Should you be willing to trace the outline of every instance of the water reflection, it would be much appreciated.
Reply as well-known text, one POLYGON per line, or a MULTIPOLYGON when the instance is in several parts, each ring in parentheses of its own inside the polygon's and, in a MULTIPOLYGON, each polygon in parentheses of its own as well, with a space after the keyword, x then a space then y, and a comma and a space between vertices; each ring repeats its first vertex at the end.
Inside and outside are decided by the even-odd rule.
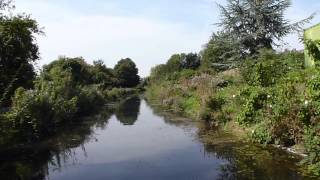
POLYGON ((119 103, 115 108, 115 114, 118 120, 124 125, 134 125, 138 118, 139 113, 140 109, 141 99, 138 97, 133 97, 119 103))
POLYGON ((84 154, 86 153, 85 148, 85 143, 93 138, 93 126, 104 128, 107 126, 108 120, 112 114, 109 110, 105 110, 96 116, 92 117, 87 117, 84 123, 73 125, 69 125, 73 128, 68 127, 59 131, 57 136, 51 138, 46 141, 37 144, 23 145, 25 146, 9 149, 0 149, 0 179, 7 180, 30 180, 28 179, 43 180, 49 176, 49 167, 52 167, 57 170, 61 170, 63 162, 76 162, 77 155, 73 148, 80 146, 84 154))
POLYGON ((264 180, 275 179, 279 180, 286 179, 294 180, 311 179, 318 179, 303 173, 301 167, 298 165, 301 159, 301 157, 294 154, 290 154, 272 146, 263 146, 243 141, 229 133, 220 129, 212 130, 208 130, 204 123, 198 126, 198 140, 203 143, 206 151, 208 153, 214 154, 217 158, 227 160, 227 163, 220 166, 219 175, 217 179, 241 179, 239 180, 254 179, 264 180))
POLYGON ((139 180, 144 179, 165 180, 194 179, 201 180, 226 179, 308 179, 297 173, 298 169, 295 163, 299 160, 279 150, 266 147, 256 146, 249 143, 240 142, 225 132, 217 131, 212 132, 208 142, 204 136, 208 131, 203 125, 199 128, 191 121, 173 115, 154 106, 150 107, 146 102, 134 97, 106 110, 95 117, 88 118, 84 123, 63 129, 59 132, 59 136, 53 137, 42 143, 8 150, 0 150, 0 179, 40 179, 60 180, 69 179, 73 180, 90 179, 114 179, 118 180, 127 179, 139 180))
MULTIPOLYGON (((270 146, 265 147, 247 142, 243 142, 236 137, 220 129, 211 129, 204 123, 197 123, 197 140, 203 144, 206 156, 213 156, 218 159, 224 160, 226 162, 219 166, 219 172, 213 179, 238 179, 242 180, 251 179, 267 180, 272 179, 277 179, 281 180, 286 179, 294 180, 311 179, 319 179, 302 173, 300 168, 297 164, 301 161, 301 157, 291 154, 270 146)), ((185 124, 185 118, 176 117, 171 113, 162 109, 158 105, 153 105, 153 111, 155 114, 164 118, 164 122, 172 125, 179 126, 185 124)))

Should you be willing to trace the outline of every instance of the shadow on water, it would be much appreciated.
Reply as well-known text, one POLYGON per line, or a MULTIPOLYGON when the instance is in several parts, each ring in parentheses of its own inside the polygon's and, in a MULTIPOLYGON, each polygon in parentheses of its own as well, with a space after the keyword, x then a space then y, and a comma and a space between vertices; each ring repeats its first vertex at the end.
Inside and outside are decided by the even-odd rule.
POLYGON ((300 174, 297 163, 300 159, 295 156, 274 148, 255 145, 247 142, 241 142, 231 135, 221 130, 211 131, 207 129, 204 124, 194 122, 185 118, 178 117, 156 106, 141 100, 139 97, 133 97, 112 106, 95 116, 86 119, 83 123, 67 127, 61 130, 58 135, 40 143, 13 149, 0 150, 0 180, 22 180, 34 179, 38 180, 51 179, 155 179, 170 179, 174 180, 185 179, 207 180, 220 179, 288 179, 292 180, 311 179, 300 174), (88 159, 80 159, 88 156, 94 156, 88 159))

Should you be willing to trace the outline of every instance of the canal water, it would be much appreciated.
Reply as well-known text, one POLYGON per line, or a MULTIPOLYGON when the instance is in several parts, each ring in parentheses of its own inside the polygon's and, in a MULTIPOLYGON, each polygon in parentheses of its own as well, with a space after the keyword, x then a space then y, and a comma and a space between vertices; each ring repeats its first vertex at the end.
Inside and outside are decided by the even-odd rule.
POLYGON ((299 158, 271 147, 263 147, 233 140, 232 136, 222 132, 217 132, 209 144, 203 143, 198 125, 189 119, 175 117, 149 104, 144 100, 138 97, 134 97, 114 106, 108 111, 88 120, 73 128, 67 128, 56 137, 51 138, 45 142, 29 147, 23 147, 0 155, 1 160, 0 165, 0 179, 39 179, 62 180, 160 180, 203 180, 226 179, 277 179, 281 180, 308 179, 300 174, 297 165, 299 158))

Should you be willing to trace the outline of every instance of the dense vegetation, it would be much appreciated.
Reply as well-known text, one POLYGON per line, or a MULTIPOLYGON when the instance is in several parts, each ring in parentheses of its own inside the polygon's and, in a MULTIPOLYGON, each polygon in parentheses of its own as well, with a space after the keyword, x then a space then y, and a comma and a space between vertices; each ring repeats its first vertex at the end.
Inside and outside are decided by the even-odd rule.
MULTIPOLYGON (((293 50, 278 52, 273 49, 276 40, 281 40, 282 37, 291 32, 299 29, 301 25, 307 22, 311 17, 291 25, 284 17, 284 12, 290 5, 290 1, 271 0, 267 1, 229 0, 225 7, 221 6, 221 32, 214 33, 209 42, 196 58, 191 58, 183 54, 174 55, 164 64, 154 67, 149 78, 149 84, 147 95, 149 99, 158 101, 163 105, 177 112, 182 112, 193 118, 207 121, 211 126, 215 126, 232 124, 234 129, 242 129, 251 140, 264 144, 275 144, 287 147, 303 145, 305 153, 308 155, 302 163, 307 165, 309 170, 315 174, 320 176, 320 145, 319 140, 320 114, 319 110, 320 76, 320 68, 317 64, 313 69, 304 69, 304 52, 293 50), (183 65, 185 61, 196 65, 191 68, 183 65)), ((319 52, 318 48, 313 48, 310 52, 319 52)))
POLYGON ((36 20, 32 19, 27 15, 14 15, 5 12, 12 7, 10 1, 0 1, 0 8, 3 12, 0 16, 0 76, 1 80, 0 89, 0 146, 8 146, 14 144, 34 142, 40 140, 56 133, 60 128, 66 124, 81 120, 81 117, 89 115, 107 102, 116 100, 124 96, 131 95, 137 92, 136 86, 140 83, 140 78, 135 63, 129 58, 121 60, 118 63, 113 69, 106 67, 101 60, 94 61, 93 65, 89 64, 81 57, 75 58, 62 57, 44 66, 37 76, 32 63, 39 59, 38 47, 35 40, 35 35, 42 33, 36 20))

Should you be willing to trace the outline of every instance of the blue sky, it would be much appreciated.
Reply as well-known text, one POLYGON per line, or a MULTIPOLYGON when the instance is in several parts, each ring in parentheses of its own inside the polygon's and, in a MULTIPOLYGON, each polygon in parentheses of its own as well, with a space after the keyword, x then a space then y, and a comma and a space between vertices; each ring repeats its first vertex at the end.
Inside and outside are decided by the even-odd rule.
MULTIPOLYGON (((32 15, 44 29, 45 35, 37 38, 40 47, 41 59, 38 64, 40 66, 47 64, 61 55, 74 57, 81 56, 91 62, 98 59, 103 59, 107 66, 112 67, 119 59, 129 57, 135 61, 140 71, 140 75, 147 76, 151 68, 157 64, 164 63, 173 53, 192 52, 198 52, 208 40, 212 32, 216 31, 217 27, 212 24, 219 22, 219 11, 215 3, 225 4, 225 0, 15 0, 16 8, 16 12, 25 12, 32 15)), ((320 0, 292 0, 292 6, 286 13, 286 17, 293 22, 300 20, 314 12, 320 10, 320 0)), ((300 43, 296 34, 287 37, 282 44, 281 49, 288 48, 293 48, 300 49, 304 46, 300 43)), ((309 26, 320 22, 320 13, 312 22, 309 26)))

